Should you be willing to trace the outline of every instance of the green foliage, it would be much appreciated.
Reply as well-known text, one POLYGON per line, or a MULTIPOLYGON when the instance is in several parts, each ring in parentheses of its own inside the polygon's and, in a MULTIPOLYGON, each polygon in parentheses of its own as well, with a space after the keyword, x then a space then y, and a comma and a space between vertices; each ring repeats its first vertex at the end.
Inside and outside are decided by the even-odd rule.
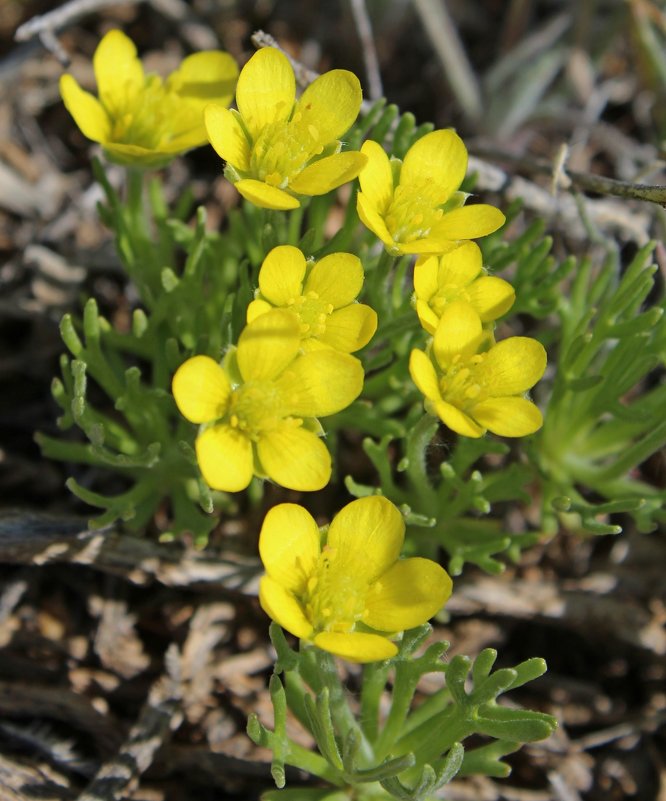
MULTIPOLYGON (((279 658, 271 684, 275 723, 272 732, 252 716, 247 729, 254 742, 274 750, 272 773, 278 787, 285 787, 285 764, 298 767, 328 782, 335 790, 321 791, 321 798, 387 799, 391 797, 411 801, 425 801, 457 775, 507 776, 511 770, 501 758, 524 744, 549 737, 556 725, 552 715, 498 705, 499 696, 541 676, 547 667, 542 659, 530 659, 516 667, 491 671, 497 655, 492 649, 486 649, 474 660, 458 655, 448 663, 442 660, 449 643, 434 643, 416 657, 430 629, 427 625, 405 633, 398 656, 389 661, 364 666, 358 716, 352 712, 349 695, 342 685, 330 656, 310 646, 296 652, 289 648, 280 629, 274 623, 270 633, 279 658), (314 738, 318 753, 307 752, 287 737, 285 725, 287 707, 314 738), (422 676, 435 672, 444 674, 446 684, 412 711, 412 702, 422 676), (473 734, 491 741, 468 751, 462 743, 473 734), (379 716, 380 702, 385 693, 390 694, 386 715, 379 716)), ((300 799, 299 790, 265 794, 265 799, 300 799)))
POLYGON ((589 259, 580 264, 567 297, 563 297, 559 311, 561 330, 558 365, 543 428, 535 440, 536 456, 544 477, 544 526, 554 532, 558 513, 579 520, 584 528, 594 533, 615 533, 621 529, 598 518, 621 511, 633 517, 640 530, 648 531, 665 519, 663 508, 666 492, 633 476, 642 463, 666 444, 666 386, 650 379, 664 362, 666 351, 666 322, 663 298, 655 304, 649 301, 654 291, 656 267, 649 261, 654 244, 642 248, 624 271, 614 253, 596 270, 589 259))
MULTIPOLYGON (((97 163, 95 171, 106 192, 107 204, 99 209, 104 220, 116 233, 119 256, 140 292, 142 305, 134 309, 130 331, 118 331, 100 314, 95 299, 87 300, 82 321, 65 314, 61 324, 61 335, 73 359, 61 357, 62 378, 53 380, 52 393, 63 413, 57 424, 64 431, 77 426, 88 440, 84 443, 37 434, 37 439, 46 457, 104 468, 104 472, 120 474, 128 489, 111 497, 93 491, 70 477, 67 487, 83 501, 104 511, 90 523, 99 528, 120 519, 136 530, 144 529, 164 501, 169 501, 173 532, 190 532, 199 544, 203 544, 215 523, 211 493, 200 478, 191 445, 193 427, 179 416, 169 389, 173 372, 193 350, 218 356, 230 341, 238 309, 248 291, 242 267, 219 259, 219 236, 207 232, 205 209, 198 210, 196 226, 192 230, 177 217, 167 218, 159 184, 153 182, 150 189, 150 215, 145 207, 140 175, 129 174, 129 199, 123 204, 97 163), (96 384, 94 392, 89 386, 89 378, 96 384)), ((231 501, 218 493, 217 503, 229 506, 231 501)))

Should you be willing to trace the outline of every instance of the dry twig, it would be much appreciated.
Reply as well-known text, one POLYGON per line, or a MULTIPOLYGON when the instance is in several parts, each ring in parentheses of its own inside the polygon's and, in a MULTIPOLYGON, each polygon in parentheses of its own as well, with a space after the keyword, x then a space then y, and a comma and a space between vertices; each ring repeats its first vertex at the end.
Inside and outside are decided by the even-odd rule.
POLYGON ((361 43, 363 56, 368 83, 370 100, 379 100, 383 95, 383 90, 378 60, 370 20, 364 0, 350 0, 351 8, 361 43))
POLYGON ((120 797, 128 797, 128 793, 135 788, 137 781, 152 763, 156 753, 182 721, 180 703, 182 686, 179 673, 180 659, 177 655, 176 647, 172 645, 167 653, 167 673, 159 678, 153 685, 137 721, 130 731, 129 736, 114 758, 102 766, 92 781, 79 797, 79 801, 115 801, 120 797))

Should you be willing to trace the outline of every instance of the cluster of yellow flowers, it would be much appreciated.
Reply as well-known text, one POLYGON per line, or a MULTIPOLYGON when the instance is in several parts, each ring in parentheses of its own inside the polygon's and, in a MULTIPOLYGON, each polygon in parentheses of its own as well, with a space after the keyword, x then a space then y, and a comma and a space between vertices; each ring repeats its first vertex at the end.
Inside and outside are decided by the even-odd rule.
MULTIPOLYGON (((190 56, 165 80, 145 74, 133 43, 119 31, 108 33, 93 56, 99 98, 84 91, 69 74, 60 79, 63 101, 86 137, 100 143, 111 160, 132 166, 155 167, 208 140, 226 163, 225 174, 244 198, 265 209, 297 209, 303 196, 322 195, 359 176, 358 215, 391 255, 418 254, 414 275, 416 313, 432 340, 425 350, 411 352, 411 377, 426 398, 426 409, 463 436, 479 437, 487 429, 508 437, 529 434, 542 425, 538 408, 524 396, 545 369, 545 352, 537 341, 518 336, 496 344, 493 323, 513 305, 514 291, 506 281, 484 274, 480 249, 470 240, 496 231, 505 221, 499 209, 483 204, 465 206, 467 195, 459 190, 467 169, 467 150, 453 130, 437 130, 420 138, 402 160, 390 159, 378 143, 366 140, 360 151, 343 151, 341 138, 356 120, 363 99, 358 78, 346 70, 334 70, 317 78, 297 99, 294 72, 287 58, 274 48, 257 51, 240 73, 229 55, 210 51, 190 56), (235 92, 237 111, 228 109, 235 92)), ((256 475, 298 491, 318 491, 330 481, 332 466, 319 419, 346 409, 363 391, 364 371, 354 353, 369 343, 377 328, 376 311, 356 300, 365 279, 360 259, 349 253, 333 253, 313 263, 295 246, 276 246, 261 266, 255 299, 248 305, 246 326, 221 362, 197 354, 180 366, 173 379, 173 394, 181 414, 200 427, 195 445, 200 471, 211 488, 231 492, 244 490, 256 475)), ((328 530, 321 530, 304 507, 284 503, 268 511, 260 536, 260 552, 267 572, 261 583, 260 600, 268 614, 290 632, 342 657, 362 662, 388 658, 398 653, 392 635, 425 622, 439 610, 451 592, 451 580, 440 566, 426 558, 399 559, 405 531, 402 513, 386 499, 376 496, 352 501, 335 516, 328 530)))

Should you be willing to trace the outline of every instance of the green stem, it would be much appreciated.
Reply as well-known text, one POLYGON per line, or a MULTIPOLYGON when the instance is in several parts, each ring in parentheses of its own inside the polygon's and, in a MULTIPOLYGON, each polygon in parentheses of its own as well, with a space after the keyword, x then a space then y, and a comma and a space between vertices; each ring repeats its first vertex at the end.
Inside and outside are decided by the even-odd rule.
POLYGON ((391 707, 385 724, 375 744, 375 753, 378 761, 385 759, 403 730, 419 676, 412 669, 412 663, 399 663, 396 667, 396 675, 393 688, 391 707))
POLYGON ((381 695, 385 687, 389 669, 385 663, 370 663, 363 666, 363 679, 361 695, 361 724, 364 732, 370 742, 374 742, 377 738, 379 723, 379 712, 381 695))
POLYGON ((330 702, 331 715, 338 734, 341 740, 345 740, 349 731, 354 729, 358 737, 362 757, 369 767, 374 764, 374 753, 361 728, 350 709, 345 689, 340 680, 333 657, 328 653, 315 647, 315 657, 320 677, 324 686, 328 689, 330 702))

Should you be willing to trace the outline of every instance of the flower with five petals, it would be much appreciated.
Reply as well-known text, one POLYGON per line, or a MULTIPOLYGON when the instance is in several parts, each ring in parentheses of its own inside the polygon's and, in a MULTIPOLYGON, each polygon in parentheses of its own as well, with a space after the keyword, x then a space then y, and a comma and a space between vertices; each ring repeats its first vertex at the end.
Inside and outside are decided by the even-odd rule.
POLYGON ((405 530, 402 514, 389 500, 381 496, 370 496, 353 501, 340 510, 323 536, 311 515, 300 505, 286 503, 273 507, 266 516, 260 533, 259 549, 266 573, 261 579, 259 595, 262 608, 278 624, 299 638, 312 641, 317 647, 354 662, 370 662, 391 658, 399 650, 391 638, 397 633, 423 624, 439 611, 451 594, 452 582, 445 570, 432 560, 418 557, 399 559, 405 530))
POLYGON ((285 487, 296 490, 314 491, 326 486, 331 474, 331 456, 319 436, 323 433, 317 417, 333 414, 348 406, 360 394, 363 384, 363 368, 356 357, 330 349, 303 354, 300 350, 300 333, 297 319, 287 311, 274 310, 259 317, 243 329, 236 348, 229 351, 222 366, 208 356, 195 356, 180 366, 174 375, 172 389, 179 410, 188 420, 201 425, 195 444, 197 460, 204 479, 212 489, 234 492, 246 488, 254 475, 268 478, 285 487))
POLYGON ((371 307, 354 302, 362 287, 364 275, 360 259, 354 255, 346 253, 331 253, 315 263, 308 263, 300 249, 286 245, 271 250, 262 264, 259 274, 259 287, 255 300, 250 303, 247 310, 248 323, 275 307, 286 309, 296 315, 300 328, 303 350, 330 347, 348 354, 358 350, 369 342, 377 329, 377 314, 371 307))
POLYGON ((360 151, 369 158, 359 177, 361 191, 357 198, 357 211, 363 223, 381 240, 391 254, 441 254, 454 249, 460 241, 485 236, 496 230, 503 224, 505 217, 497 208, 484 204, 463 206, 466 195, 457 191, 465 176, 467 165, 467 151, 461 139, 454 131, 449 129, 430 132, 413 144, 402 162, 397 158, 390 159, 378 142, 366 141, 360 151))
POLYGON ((231 102, 238 74, 237 64, 229 54, 217 51, 204 51, 186 57, 177 70, 164 81, 158 75, 146 75, 133 42, 119 30, 112 30, 103 37, 94 54, 93 64, 98 90, 98 98, 83 90, 72 75, 66 74, 60 78, 60 90, 65 105, 85 137, 100 143, 111 160, 125 165, 139 167, 161 167, 176 155, 204 144, 206 139, 203 117, 204 107, 212 101, 227 105, 231 102))
POLYGON ((300 206, 299 195, 322 195, 356 177, 366 162, 366 157, 357 151, 341 152, 340 138, 354 123, 362 103, 362 92, 357 76, 346 70, 331 70, 313 81, 296 101, 294 71, 285 55, 274 48, 263 48, 253 55, 241 71, 236 91, 237 112, 212 104, 206 109, 205 118, 209 139, 216 152, 227 162, 225 173, 243 197, 260 207, 275 209, 293 209, 300 206))
POLYGON ((422 326, 433 335, 445 306, 455 300, 467 301, 475 310, 484 324, 492 323, 510 309, 515 299, 515 292, 512 286, 504 279, 484 274, 481 251, 474 242, 468 241, 448 253, 438 256, 421 257, 417 260, 414 271, 416 310, 422 326))
POLYGON ((514 336, 493 345, 483 353, 480 349, 487 340, 480 318, 467 302, 455 301, 445 306, 434 336, 431 357, 419 349, 411 351, 409 369, 413 381, 426 398, 426 409, 438 417, 451 429, 462 435, 478 438, 488 430, 501 436, 514 437, 526 436, 538 430, 542 424, 542 416, 537 406, 523 395, 543 376, 546 365, 546 354, 542 344, 531 338, 514 336))

